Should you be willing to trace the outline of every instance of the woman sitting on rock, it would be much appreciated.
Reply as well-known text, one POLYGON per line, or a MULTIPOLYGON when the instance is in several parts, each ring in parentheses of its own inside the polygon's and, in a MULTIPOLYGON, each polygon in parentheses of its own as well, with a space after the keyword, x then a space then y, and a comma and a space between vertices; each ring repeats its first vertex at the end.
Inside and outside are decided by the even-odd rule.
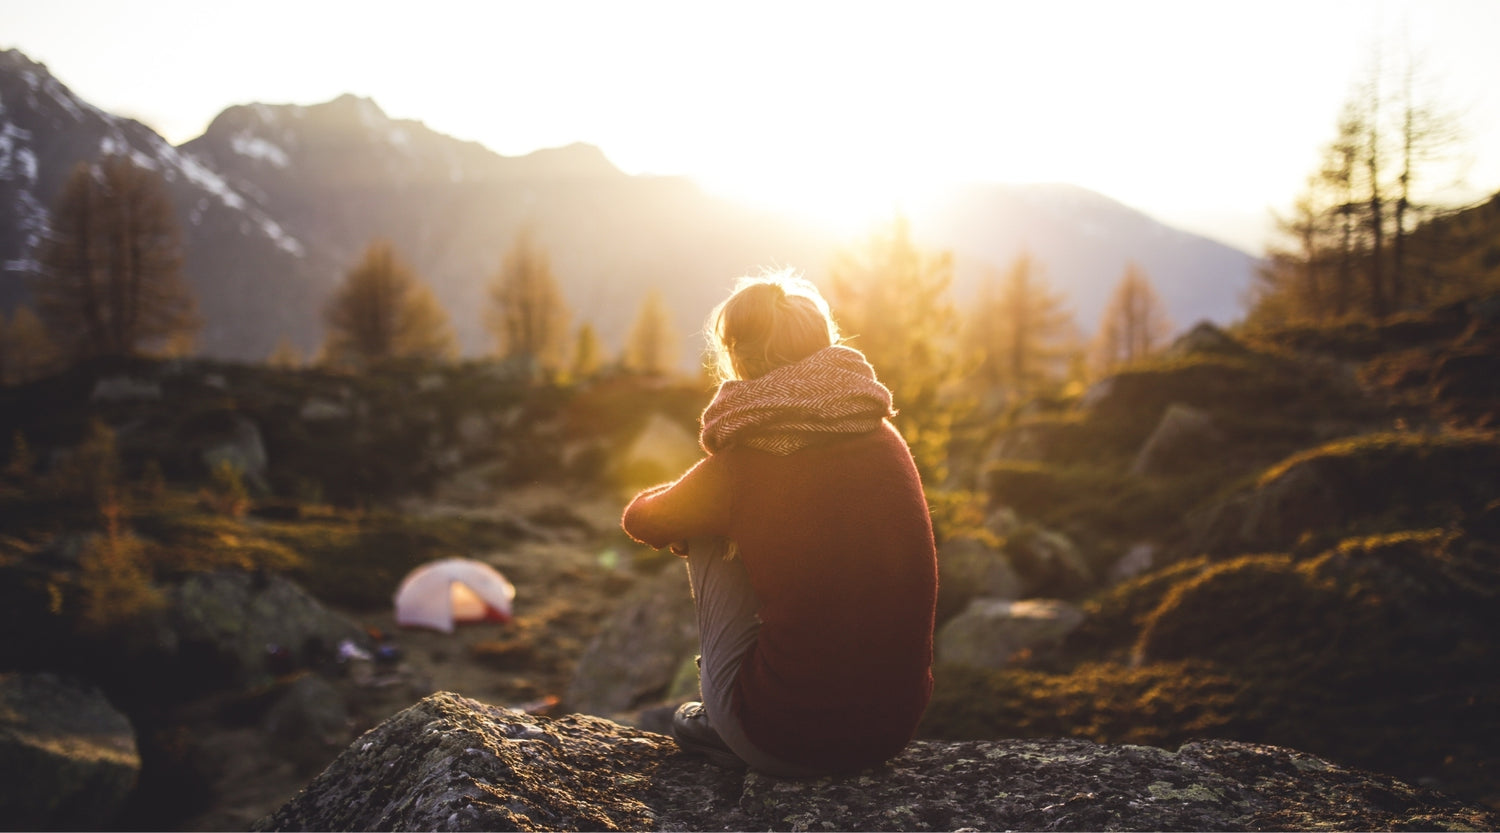
POLYGON ((842 345, 825 301, 812 284, 786 273, 745 279, 711 315, 706 333, 722 383, 702 417, 701 443, 708 455, 674 482, 642 491, 625 510, 622 526, 634 540, 685 555, 699 621, 701 702, 684 703, 673 717, 673 734, 680 746, 724 766, 747 766, 774 776, 803 777, 860 770, 890 760, 910 741, 931 693, 931 659, 937 576, 934 540, 922 486, 909 449, 887 418, 893 415, 891 394, 859 352, 842 345))

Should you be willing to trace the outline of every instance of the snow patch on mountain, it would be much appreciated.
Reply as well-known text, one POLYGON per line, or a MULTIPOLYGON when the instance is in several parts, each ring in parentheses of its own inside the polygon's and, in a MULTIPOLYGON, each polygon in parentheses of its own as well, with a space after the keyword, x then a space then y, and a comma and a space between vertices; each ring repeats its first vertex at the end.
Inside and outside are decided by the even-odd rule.
POLYGON ((30 132, 10 122, 5 122, 0 127, 0 180, 10 180, 18 177, 33 185, 36 183, 38 173, 36 155, 26 144, 31 138, 30 132))
POLYGON ((246 157, 266 162, 278 168, 287 168, 290 164, 290 159, 287 153, 279 146, 264 138, 246 133, 242 133, 233 137, 230 142, 231 148, 234 152, 246 157))

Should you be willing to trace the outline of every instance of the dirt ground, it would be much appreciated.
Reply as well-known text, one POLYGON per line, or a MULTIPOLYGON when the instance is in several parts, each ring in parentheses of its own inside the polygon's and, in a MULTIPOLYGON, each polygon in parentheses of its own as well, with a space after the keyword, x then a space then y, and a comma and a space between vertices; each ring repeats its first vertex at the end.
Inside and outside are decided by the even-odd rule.
POLYGON ((531 517, 561 505, 586 523, 538 530, 536 540, 523 541, 508 551, 473 554, 499 569, 518 589, 511 623, 466 623, 452 634, 398 627, 390 610, 376 614, 341 612, 371 631, 385 634, 400 656, 393 662, 352 662, 323 676, 338 691, 348 715, 345 730, 322 737, 277 738, 262 721, 248 725, 226 725, 209 715, 193 722, 193 755, 214 796, 212 806, 180 823, 181 830, 243 830, 290 799, 360 734, 432 692, 451 691, 490 704, 546 714, 566 709, 565 694, 578 660, 619 597, 636 581, 616 534, 621 502, 606 497, 581 503, 575 497, 541 488, 509 492, 491 505, 415 504, 405 507, 408 512, 451 513, 498 513, 510 517, 531 517))

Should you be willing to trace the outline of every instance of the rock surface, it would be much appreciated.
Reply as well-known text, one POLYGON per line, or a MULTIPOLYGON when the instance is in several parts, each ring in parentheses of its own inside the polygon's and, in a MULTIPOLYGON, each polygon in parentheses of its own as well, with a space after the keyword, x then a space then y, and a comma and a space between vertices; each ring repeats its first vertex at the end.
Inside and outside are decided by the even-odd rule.
POLYGON ((611 716, 652 703, 668 695, 685 660, 698 653, 696 616, 684 563, 675 558, 661 572, 632 589, 581 657, 564 701, 571 710, 589 714, 611 716))
POLYGON ((306 667, 330 659, 344 639, 363 645, 370 639, 357 624, 329 610, 292 581, 280 575, 227 571, 194 574, 169 590, 170 630, 165 634, 172 653, 207 660, 234 685, 247 688, 265 684, 272 677, 294 667, 306 667), (285 668, 277 668, 278 654, 285 668))
POLYGON ((1005 668, 1017 654, 1039 652, 1057 648, 1067 636, 1083 622, 1085 615, 1079 608, 1064 601, 1049 599, 1031 599, 1016 601, 988 598, 975 598, 965 610, 942 626, 936 635, 935 648, 938 661, 987 668, 1005 668))
POLYGON ((844 777, 793 781, 719 769, 681 753, 670 739, 591 717, 574 716, 553 720, 502 709, 444 692, 428 697, 360 737, 298 796, 255 826, 260 830, 823 830, 1094 830, 1495 829, 1500 815, 1373 773, 1345 769, 1310 755, 1276 747, 1217 741, 1188 743, 1176 751, 1140 746, 1103 746, 1082 740, 917 742, 886 766, 844 777))
POLYGON ((106 829, 115 819, 136 784, 141 765, 134 730, 127 718, 115 709, 96 687, 71 683, 51 673, 0 673, 0 777, 5 785, 0 791, 0 824, 11 830, 67 830, 106 829))
POLYGON ((1200 409, 1175 403, 1167 408, 1156 428, 1145 442, 1131 466, 1130 473, 1136 475, 1159 475, 1184 473, 1190 471, 1204 459, 1212 456, 1216 448, 1224 439, 1222 432, 1217 428, 1211 415, 1200 409))
POLYGON ((1022 595, 1021 581, 1004 553, 975 538, 956 538, 943 543, 938 550, 939 579, 937 609, 937 617, 940 622, 960 613, 976 597, 1015 599, 1022 595))

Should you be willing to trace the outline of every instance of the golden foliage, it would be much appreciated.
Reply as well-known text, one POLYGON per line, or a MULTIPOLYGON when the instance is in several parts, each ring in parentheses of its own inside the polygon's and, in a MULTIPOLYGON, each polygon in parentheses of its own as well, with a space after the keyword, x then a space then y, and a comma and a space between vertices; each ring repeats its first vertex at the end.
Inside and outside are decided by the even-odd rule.
POLYGON ((148 544, 122 527, 117 504, 104 508, 106 527, 103 533, 91 538, 80 557, 78 581, 81 599, 77 626, 86 633, 98 633, 106 631, 160 606, 163 602, 160 592, 151 583, 147 566, 148 544))
POLYGON ((497 353, 504 358, 523 358, 533 361, 544 370, 554 373, 562 368, 565 353, 569 314, 546 252, 536 245, 529 231, 523 229, 507 253, 489 288, 490 302, 485 321, 496 342, 497 353))
POLYGON ((646 296, 631 330, 625 347, 624 364, 628 369, 648 375, 663 376, 672 373, 676 362, 678 351, 678 337, 672 328, 670 316, 660 291, 653 289, 646 296))
POLYGON ((898 414, 893 421, 908 442, 926 483, 935 484, 947 479, 947 450, 954 421, 966 407, 951 395, 951 386, 962 374, 958 356, 958 316, 949 296, 953 273, 951 252, 925 252, 912 241, 907 220, 897 217, 888 228, 872 236, 860 248, 840 253, 830 270, 830 304, 849 345, 861 351, 876 370, 880 380, 892 390, 898 414))
POLYGON ((1075 336, 1071 312, 1066 309, 1064 297, 1051 291, 1044 278, 1040 264, 1035 263, 1029 253, 1021 253, 1004 274, 992 270, 988 271, 965 323, 966 346, 973 355, 979 381, 989 389, 1002 388, 1020 399, 1065 373, 1069 344, 1075 336))
POLYGON ((1100 372, 1109 372, 1121 366, 1144 359, 1160 348, 1170 335, 1172 328, 1163 304, 1147 276, 1137 265, 1131 263, 1114 291, 1101 321, 1096 349, 1096 362, 1100 372))
POLYGON ((136 165, 128 157, 109 155, 93 166, 79 162, 64 184, 39 255, 41 272, 34 288, 38 312, 60 349, 71 359, 177 349, 199 328, 194 299, 183 279, 180 233, 164 181, 159 174, 136 165))
POLYGON ((363 370, 393 359, 410 358, 433 360, 452 359, 457 353, 457 345, 447 314, 429 288, 397 254, 389 241, 377 240, 369 245, 359 263, 350 271, 325 308, 324 316, 328 329, 323 347, 323 358, 331 365, 363 370))
POLYGON ((60 362, 59 351, 41 321, 31 307, 23 305, 15 310, 8 325, 0 315, 0 384, 20 384, 40 378, 55 369, 60 362))
POLYGON ((586 380, 597 374, 604 360, 603 346, 592 324, 584 321, 578 328, 571 359, 570 374, 574 381, 586 380))

